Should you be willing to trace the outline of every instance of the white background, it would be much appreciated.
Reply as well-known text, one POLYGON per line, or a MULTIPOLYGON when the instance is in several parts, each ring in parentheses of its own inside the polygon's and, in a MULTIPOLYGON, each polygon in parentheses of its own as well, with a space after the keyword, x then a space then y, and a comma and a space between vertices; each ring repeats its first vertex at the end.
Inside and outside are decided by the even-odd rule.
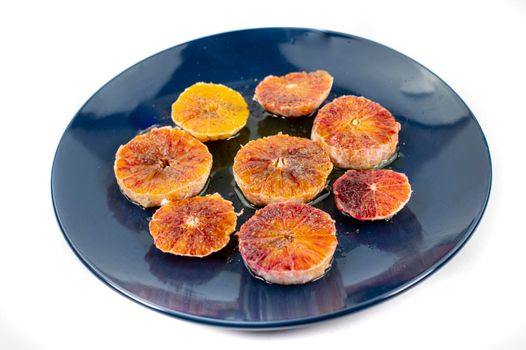
POLYGON ((0 6, 0 95, 2 226, 0 237, 0 349, 138 349, 207 347, 211 348, 326 347, 332 344, 347 348, 462 349, 526 349, 526 258, 524 143, 526 136, 526 1, 520 1, 328 1, 245 1, 241 2, 184 0, 167 2, 53 1, 4 1, 0 6), (127 67, 158 51, 198 37, 236 29, 263 26, 298 26, 341 31, 372 39, 402 52, 422 63, 450 84, 465 101, 477 117, 487 137, 493 160, 493 187, 487 211, 471 240, 448 264, 418 286, 386 302, 358 313, 297 330, 266 333, 248 333, 199 325, 164 316, 132 302, 107 287, 82 265, 67 245, 55 221, 50 196, 50 174, 53 155, 63 130, 81 105, 102 85, 127 67))

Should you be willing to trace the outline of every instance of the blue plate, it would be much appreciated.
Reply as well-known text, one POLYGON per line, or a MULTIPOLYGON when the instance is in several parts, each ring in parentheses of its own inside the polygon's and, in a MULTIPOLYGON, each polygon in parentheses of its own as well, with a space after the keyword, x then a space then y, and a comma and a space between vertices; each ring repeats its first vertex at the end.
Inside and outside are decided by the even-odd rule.
MULTIPOLYGON (((239 328, 264 329, 296 326, 347 314, 387 299, 410 287, 435 271, 457 252, 472 234, 483 214, 491 188, 491 165, 488 147, 481 129, 471 111, 448 85, 423 66, 400 53, 377 43, 347 34, 298 28, 268 28, 237 31, 210 36, 179 45, 147 58, 117 76, 95 93, 79 111, 65 131, 56 152, 51 179, 52 198, 57 218, 65 237, 82 262, 99 278, 124 295, 144 305, 167 314, 198 322, 239 328), (331 194, 314 204, 329 213, 336 221, 339 244, 331 270, 321 280, 302 286, 271 285, 251 276, 241 261, 235 236, 224 250, 203 259, 177 257, 157 251, 148 232, 148 221, 154 210, 144 210, 128 201, 120 192, 115 180, 112 167, 116 150, 139 132, 153 125, 173 125, 170 118, 171 104, 186 87, 198 81, 223 83, 242 93, 249 105, 251 113, 247 126, 232 140, 206 143, 215 159, 206 193, 218 192, 232 201, 237 210, 246 209, 238 221, 238 227, 254 213, 253 209, 245 207, 235 191, 231 165, 238 148, 250 140, 280 132, 309 137, 313 117, 285 120, 269 116, 252 99, 254 88, 268 74, 280 75, 293 71, 310 71, 324 68, 334 76, 334 87, 327 101, 345 94, 362 95, 386 106, 401 124, 399 158, 388 167, 408 175, 414 192, 408 205, 390 221, 363 223, 342 215, 335 207, 331 194)), ((331 179, 342 173, 336 169, 331 179)))

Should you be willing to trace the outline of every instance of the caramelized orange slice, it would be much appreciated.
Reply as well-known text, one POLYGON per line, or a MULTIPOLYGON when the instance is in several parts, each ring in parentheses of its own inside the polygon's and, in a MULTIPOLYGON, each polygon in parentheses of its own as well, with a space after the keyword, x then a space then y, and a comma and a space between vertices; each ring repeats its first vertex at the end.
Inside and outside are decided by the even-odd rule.
POLYGON ((279 134, 251 141, 239 150, 234 159, 233 172, 235 181, 247 199, 257 205, 262 205, 289 200, 300 202, 308 202, 321 192, 332 169, 332 164, 329 157, 320 146, 308 139, 279 134))
POLYGON ((259 210, 247 221, 242 225, 238 233, 239 250, 248 268, 256 275, 271 283, 284 284, 302 284, 322 277, 329 267, 337 245, 337 239, 335 233, 335 223, 328 214, 321 210, 305 204, 290 202, 271 204, 259 210))
POLYGON ((383 166, 395 155, 400 127, 391 113, 379 104, 363 97, 349 96, 342 96, 325 105, 318 113, 314 121, 311 138, 322 146, 329 154, 334 164, 340 168, 349 169, 368 169, 383 166))
POLYGON ((230 234, 235 230, 237 218, 232 203, 224 199, 218 193, 201 197, 194 197, 167 203, 161 207, 155 212, 149 225, 150 232, 157 248, 164 252, 185 256, 204 257, 225 247, 230 239, 230 234))
POLYGON ((128 198, 144 207, 159 206, 163 200, 174 200, 193 196, 200 192, 206 184, 212 165, 212 156, 205 145, 182 130, 167 127, 153 129, 143 134, 139 134, 126 144, 119 147, 114 164, 114 171, 117 182, 121 190, 128 198))
POLYGON ((186 89, 172 105, 172 118, 175 123, 198 139, 203 142, 226 139, 234 135, 244 127, 247 121, 249 114, 248 106, 241 94, 234 90, 226 86, 220 84, 206 83, 199 82, 186 89))
POLYGON ((409 200, 411 195, 411 187, 405 174, 383 169, 376 170, 350 170, 336 180, 333 186, 333 191, 336 205, 339 210, 359 220, 374 220, 387 219, 391 217, 401 210, 409 200))
POLYGON ((333 82, 333 78, 328 72, 321 70, 309 73, 305 72, 295 72, 287 74, 283 76, 267 76, 257 86, 255 92, 254 100, 258 101, 266 110, 274 114, 286 117, 296 117, 308 115, 314 112, 329 95, 333 82))

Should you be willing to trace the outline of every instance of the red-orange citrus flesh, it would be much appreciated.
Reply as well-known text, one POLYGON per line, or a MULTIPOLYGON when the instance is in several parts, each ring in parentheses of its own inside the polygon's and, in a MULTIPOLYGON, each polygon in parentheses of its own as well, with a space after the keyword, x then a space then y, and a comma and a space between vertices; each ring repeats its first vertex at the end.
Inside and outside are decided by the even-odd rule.
POLYGON ((322 277, 330 266, 337 243, 335 224, 329 215, 323 211, 303 203, 287 202, 271 204, 259 210, 246 222, 242 225, 238 233, 239 250, 247 266, 252 273, 270 283, 283 284, 302 284, 322 277))
POLYGON ((139 134, 126 144, 119 147, 114 164, 114 171, 117 182, 121 190, 128 198, 144 207, 159 206, 163 200, 175 200, 190 197, 199 193, 204 187, 209 176, 212 165, 212 156, 205 145, 184 131, 169 127, 153 128, 144 134, 139 134))
POLYGON ((314 121, 311 136, 312 140, 320 144, 328 153, 336 166, 345 169, 369 169, 383 166, 394 156, 398 142, 398 133, 400 129, 400 125, 389 111, 377 103, 363 97, 351 96, 342 96, 325 105, 318 113, 314 121))
POLYGON ((291 200, 299 202, 308 202, 318 195, 326 185, 326 180, 333 167, 329 157, 321 147, 309 139, 279 134, 250 141, 239 150, 234 159, 233 172, 235 181, 247 199, 257 205, 264 205, 277 202, 291 200))
POLYGON ((401 210, 409 200, 411 195, 411 187, 406 175, 391 170, 381 169, 376 170, 349 170, 335 181, 333 188, 335 203, 338 209, 356 219, 361 220, 373 220, 388 219, 401 210))
POLYGON ((176 255, 198 257, 204 257, 225 247, 229 241, 231 233, 235 230, 237 218, 232 203, 224 199, 218 193, 211 195, 194 197, 167 203, 157 210, 150 221, 149 228, 156 247, 162 251, 176 255))
POLYGON ((313 72, 294 72, 281 76, 267 76, 257 86, 255 92, 254 100, 258 101, 266 110, 274 114, 286 117, 298 117, 308 115, 314 112, 329 95, 333 82, 333 78, 328 72, 321 70, 313 72))

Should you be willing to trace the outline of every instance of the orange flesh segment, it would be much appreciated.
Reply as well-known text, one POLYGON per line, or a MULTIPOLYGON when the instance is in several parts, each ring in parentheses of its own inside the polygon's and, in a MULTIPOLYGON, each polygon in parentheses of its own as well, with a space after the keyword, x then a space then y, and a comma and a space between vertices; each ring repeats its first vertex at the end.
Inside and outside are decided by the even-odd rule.
POLYGON ((259 211, 242 226, 238 234, 240 251, 248 264, 258 270, 279 272, 284 271, 300 271, 308 270, 319 264, 333 254, 337 243, 334 222, 327 213, 305 204, 289 202, 268 205, 259 211))
POLYGON ((328 72, 321 70, 309 73, 305 72, 295 72, 287 74, 283 76, 268 76, 256 87, 254 99, 257 101, 268 111, 275 114, 287 117, 296 117, 308 115, 315 111, 319 106, 328 96, 332 87, 333 79, 328 72))
POLYGON ((150 221, 149 228, 156 247, 162 251, 177 255, 203 257, 223 248, 229 241, 230 235, 235 229, 237 217, 231 202, 223 199, 220 195, 215 194, 202 197, 194 197, 168 203, 157 210, 150 221))
POLYGON ((363 97, 351 96, 341 96, 323 107, 316 116, 313 126, 313 133, 329 148, 336 148, 338 153, 347 153, 348 158, 354 159, 347 165, 338 165, 345 168, 365 169, 374 167, 389 159, 395 153, 398 140, 398 133, 401 127, 390 112, 379 104, 363 97), (374 159, 367 159, 367 157, 374 157, 374 159))
POLYGON ((411 195, 411 188, 407 178, 404 174, 384 169, 377 170, 367 170, 363 171, 349 170, 334 182, 333 190, 337 207, 342 211, 359 220, 372 220, 385 219, 390 217, 397 213, 408 201, 411 195))
POLYGON ((320 146, 307 139, 278 134, 276 135, 251 141, 238 152, 234 160, 233 168, 240 187, 247 197, 253 194, 266 199, 266 203, 281 200, 294 199, 300 201, 307 201, 315 197, 324 186, 327 178, 333 168, 330 159, 320 146))
POLYGON ((225 139, 235 134, 246 124, 249 114, 248 106, 241 94, 230 88, 221 84, 205 83, 200 82, 193 85, 185 90, 172 105, 172 118, 174 122, 195 137, 204 142, 214 140, 225 139))
POLYGON ((330 104, 326 105, 317 117, 318 133, 327 140, 330 145, 344 145, 350 148, 366 148, 388 142, 391 135, 397 132, 397 124, 394 118, 390 112, 376 103, 362 97, 348 96, 345 98, 338 98, 330 104))
POLYGON ((184 190, 193 184, 208 176, 212 163, 212 157, 205 145, 181 130, 168 127, 155 128, 143 134, 138 135, 125 145, 121 146, 117 152, 114 168, 115 175, 122 190, 134 199, 132 195, 158 195, 167 194, 182 189, 182 197, 188 195, 184 190))

